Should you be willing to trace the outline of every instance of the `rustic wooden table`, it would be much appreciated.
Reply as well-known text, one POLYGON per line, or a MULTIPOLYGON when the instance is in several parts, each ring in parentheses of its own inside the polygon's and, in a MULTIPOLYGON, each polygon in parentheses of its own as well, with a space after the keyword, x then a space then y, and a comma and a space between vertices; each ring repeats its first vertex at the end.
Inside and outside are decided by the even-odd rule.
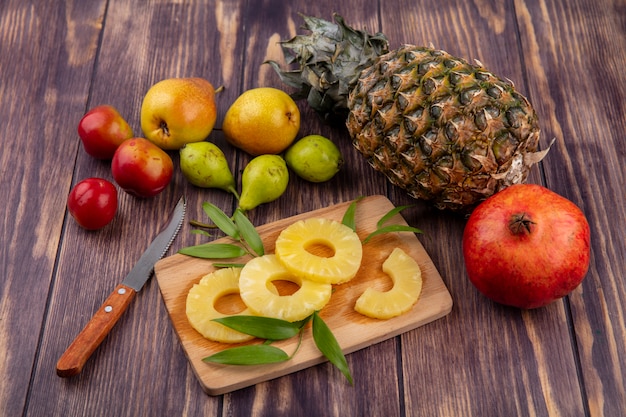
MULTIPOLYGON (((71 1, 3 0, 0 6, 0 123, 3 128, 0 187, 4 216, 0 228, 0 416, 200 416, 211 415, 324 416, 328 415, 443 416, 626 416, 626 286, 624 282, 626 246, 625 135, 626 5, 623 0, 524 1, 406 0, 380 1, 241 1, 229 0, 133 2, 129 0, 71 1), (345 16, 350 24, 386 33, 393 48, 403 43, 430 44, 467 59, 478 59, 496 73, 515 81, 518 89, 532 100, 542 125, 541 147, 557 139, 547 158, 533 170, 529 181, 543 184, 577 203, 588 217, 592 235, 592 263, 584 283, 569 296, 542 309, 525 311, 499 306, 482 297, 467 280, 460 248, 465 218, 420 203, 403 214, 410 224, 427 232, 419 238, 441 274, 454 300, 453 312, 439 320, 347 356, 356 383, 352 387, 327 363, 221 396, 206 396, 194 375, 170 321, 156 280, 148 283, 78 377, 63 380, 55 375, 56 361, 80 329, 140 256, 181 194, 187 195, 189 218, 201 218, 201 202, 210 201, 227 210, 235 204, 230 194, 191 187, 178 170, 170 186, 155 198, 142 200, 120 193, 119 214, 111 225, 98 232, 85 232, 66 214, 66 197, 73 184, 92 175, 111 179, 109 163, 91 159, 80 145, 75 127, 87 108, 106 103, 116 106, 139 133, 139 108, 144 92, 156 81, 168 77, 200 76, 226 88, 218 97, 218 126, 229 104, 246 88, 282 85, 263 60, 282 57, 276 41, 292 36, 301 24, 300 12, 330 19, 333 10, 345 16)), ((301 134, 322 133, 341 145, 347 164, 331 182, 315 185, 294 179, 283 198, 254 210, 249 216, 258 225, 365 195, 385 194, 395 205, 416 203, 372 170, 348 143, 346 131, 326 125, 304 104, 301 134)), ((209 138, 223 146, 238 176, 249 157, 227 145, 218 129, 209 138)), ((187 223, 169 253, 200 241, 187 223)))

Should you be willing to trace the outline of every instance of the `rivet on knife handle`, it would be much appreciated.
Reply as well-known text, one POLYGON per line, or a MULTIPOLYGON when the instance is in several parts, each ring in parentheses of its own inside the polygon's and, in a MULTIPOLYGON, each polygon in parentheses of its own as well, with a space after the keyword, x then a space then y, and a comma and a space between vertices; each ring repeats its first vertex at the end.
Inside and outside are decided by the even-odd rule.
POLYGON ((71 344, 60 358, 57 364, 57 375, 61 377, 69 377, 74 376, 80 373, 87 360, 104 339, 124 312, 136 294, 135 290, 120 283, 114 290, 71 344))

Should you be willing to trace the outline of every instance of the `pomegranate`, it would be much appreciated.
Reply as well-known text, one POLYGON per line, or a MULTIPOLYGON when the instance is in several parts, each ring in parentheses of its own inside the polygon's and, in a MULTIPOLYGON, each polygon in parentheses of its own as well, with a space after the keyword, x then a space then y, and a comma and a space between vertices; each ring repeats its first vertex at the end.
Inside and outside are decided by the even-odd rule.
POLYGON ((581 210, 571 201, 541 186, 533 184, 517 184, 509 187, 493 195, 477 206, 468 219, 463 236, 463 254, 468 277, 477 289, 487 297, 501 304, 527 309, 542 307, 570 293, 580 284, 588 271, 590 259, 590 230, 587 220, 581 210))

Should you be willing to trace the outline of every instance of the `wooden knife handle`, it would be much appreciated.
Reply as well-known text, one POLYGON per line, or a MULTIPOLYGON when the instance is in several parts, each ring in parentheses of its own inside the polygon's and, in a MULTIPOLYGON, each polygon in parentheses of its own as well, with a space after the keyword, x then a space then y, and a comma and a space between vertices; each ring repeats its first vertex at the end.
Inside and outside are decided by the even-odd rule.
POLYGON ((134 298, 136 294, 135 290, 120 283, 113 291, 94 315, 84 328, 77 336, 61 357, 57 363, 57 375, 61 377, 69 377, 74 376, 80 373, 87 360, 104 339, 119 319, 130 303, 134 298))

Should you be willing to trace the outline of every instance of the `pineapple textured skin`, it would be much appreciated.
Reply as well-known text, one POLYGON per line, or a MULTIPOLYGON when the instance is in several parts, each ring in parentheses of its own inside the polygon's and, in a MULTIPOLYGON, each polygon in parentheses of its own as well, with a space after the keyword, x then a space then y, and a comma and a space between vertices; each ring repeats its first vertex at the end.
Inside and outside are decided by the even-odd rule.
POLYGON ((377 59, 374 65, 363 71, 356 86, 349 95, 348 104, 350 111, 347 124, 354 145, 375 169, 385 174, 392 183, 406 190, 412 197, 433 201, 438 208, 458 209, 471 206, 506 187, 526 180, 539 140, 539 128, 536 114, 527 99, 517 92, 512 85, 479 66, 472 65, 443 51, 410 45, 406 45, 377 59))
POLYGON ((468 211, 494 193, 513 184, 525 182, 532 166, 541 160, 549 149, 538 151, 540 129, 536 112, 526 98, 516 91, 512 83, 496 76, 478 64, 474 65, 440 50, 408 44, 389 52, 387 39, 380 33, 372 34, 349 27, 341 16, 334 14, 334 22, 304 15, 305 27, 311 34, 297 36, 281 43, 289 65, 296 64, 296 69, 282 70, 277 62, 269 62, 284 83, 299 90, 294 97, 306 98, 310 106, 328 120, 344 119, 353 144, 374 168, 382 173, 394 184, 406 190, 412 197, 432 202, 437 208, 468 211))

